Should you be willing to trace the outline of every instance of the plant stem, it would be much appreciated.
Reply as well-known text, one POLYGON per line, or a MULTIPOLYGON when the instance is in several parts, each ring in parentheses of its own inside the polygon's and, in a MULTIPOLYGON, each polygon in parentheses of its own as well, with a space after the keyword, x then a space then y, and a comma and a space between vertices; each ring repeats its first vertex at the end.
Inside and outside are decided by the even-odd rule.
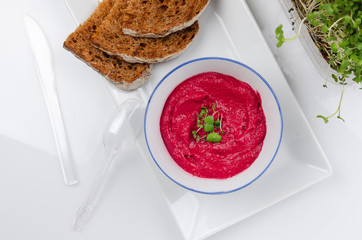
POLYGON ((337 23, 343 19, 344 19, 344 16, 340 18, 333 23, 328 29, 328 38, 330 36, 331 30, 337 23))
POLYGON ((296 34, 293 38, 285 38, 285 42, 291 42, 298 38, 299 35, 301 31, 301 28, 303 24, 307 19, 306 17, 304 18, 303 18, 298 28, 298 30, 296 34))
POLYGON ((320 117, 324 119, 325 123, 327 123, 329 118, 330 118, 336 115, 337 114, 338 114, 337 117, 338 118, 342 120, 344 122, 345 120, 340 116, 341 106, 342 101, 344 92, 344 86, 346 85, 343 85, 342 88, 342 90, 340 98, 338 107, 336 111, 332 114, 330 116, 324 117, 320 115, 316 117, 320 117))

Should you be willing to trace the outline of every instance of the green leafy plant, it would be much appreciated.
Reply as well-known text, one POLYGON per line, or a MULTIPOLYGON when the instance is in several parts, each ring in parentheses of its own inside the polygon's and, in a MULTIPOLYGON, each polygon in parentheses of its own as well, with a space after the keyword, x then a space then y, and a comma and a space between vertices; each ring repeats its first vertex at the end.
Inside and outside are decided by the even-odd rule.
MULTIPOLYGON (((277 47, 281 47, 286 42, 294 41, 299 35, 304 22, 315 44, 332 69, 336 70, 337 75, 333 74, 331 75, 335 82, 343 86, 347 84, 346 79, 352 79, 355 84, 362 84, 361 74, 362 60, 362 34, 360 30, 362 26, 361 22, 362 16, 362 5, 360 0, 292 0, 295 7, 288 11, 296 10, 301 19, 302 19, 297 32, 293 38, 284 38, 283 25, 279 25, 275 30, 277 40, 277 47)), ((322 118, 326 124, 328 119, 336 115, 340 119, 344 121, 340 116, 341 105, 344 91, 343 87, 337 111, 329 116, 318 115, 317 117, 322 118)), ((323 86, 328 87, 325 83, 323 86)))
POLYGON ((222 117, 220 113, 216 109, 217 103, 214 103, 211 108, 210 110, 205 107, 201 107, 200 113, 197 114, 197 118, 196 123, 197 129, 192 131, 191 133, 192 135, 196 140, 198 143, 201 139, 202 140, 215 143, 221 142, 222 138, 220 134, 223 134, 224 132, 221 127, 222 125, 222 117), (201 136, 198 134, 203 131, 200 130, 203 130, 204 134, 201 136), (212 113, 211 116, 207 114, 212 113), (216 116, 216 121, 215 119, 216 116))

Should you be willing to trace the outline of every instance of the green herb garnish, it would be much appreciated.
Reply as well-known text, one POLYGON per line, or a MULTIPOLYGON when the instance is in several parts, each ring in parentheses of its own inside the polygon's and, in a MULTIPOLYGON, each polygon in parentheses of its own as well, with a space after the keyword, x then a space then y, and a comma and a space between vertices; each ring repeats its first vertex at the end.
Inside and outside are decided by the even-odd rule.
POLYGON ((207 108, 203 107, 202 106, 201 111, 198 116, 198 118, 201 118, 208 113, 208 112, 207 108))
MULTIPOLYGON (((362 85, 361 71, 362 67, 362 33, 361 29, 362 23, 362 6, 359 0, 312 0, 308 1, 300 0, 292 0, 296 10, 302 20, 300 24, 296 35, 291 38, 284 38, 283 26, 279 25, 275 30, 277 41, 277 47, 281 47, 283 43, 292 41, 296 39, 300 33, 300 29, 304 22, 315 44, 328 62, 331 68, 335 70, 338 74, 331 75, 335 82, 342 85, 347 85, 346 80, 350 78, 357 84, 362 85)), ((344 121, 340 116, 340 112, 344 88, 342 89, 341 97, 336 112, 326 117, 318 114, 317 117, 323 119, 326 124, 329 118, 335 116, 344 121)), ((325 83, 323 86, 327 87, 325 83)))
POLYGON ((197 114, 196 127, 197 125, 198 129, 191 132, 192 135, 196 140, 198 143, 201 139, 202 140, 215 143, 221 142, 222 138, 220 134, 224 134, 224 132, 221 128, 221 123, 222 119, 220 114, 216 109, 217 103, 214 103, 211 108, 212 112, 212 115, 208 115, 209 111, 205 106, 201 107, 200 113, 197 114), (198 133, 202 128, 206 134, 207 135, 201 136, 198 133), (215 115, 219 116, 218 117, 215 121, 215 115))
POLYGON ((203 119, 205 124, 204 126, 204 130, 206 133, 213 132, 214 130, 214 120, 213 116, 208 116, 203 119))
POLYGON ((213 121, 215 122, 213 123, 215 127, 216 128, 220 128, 220 120, 215 120, 217 121, 213 121))
POLYGON ((218 133, 213 132, 213 133, 208 134, 206 138, 206 141, 211 142, 212 142, 216 143, 221 142, 222 138, 218 133))

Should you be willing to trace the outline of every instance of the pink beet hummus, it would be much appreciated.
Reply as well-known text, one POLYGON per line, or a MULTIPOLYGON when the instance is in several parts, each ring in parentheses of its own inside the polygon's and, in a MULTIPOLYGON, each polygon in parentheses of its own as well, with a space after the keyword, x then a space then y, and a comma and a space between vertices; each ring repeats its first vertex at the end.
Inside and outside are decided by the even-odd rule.
MULTIPOLYGON (((250 85, 231 76, 213 72, 206 72, 194 76, 184 81, 175 88, 165 103, 160 120, 161 135, 169 153, 179 166, 192 175, 203 178, 226 179, 238 174, 251 166, 258 156, 262 148, 267 128, 264 114, 259 93, 252 89, 250 85), (210 142, 202 140, 196 140, 192 133, 197 130, 197 116, 203 107, 209 110, 209 114, 222 119, 222 131, 218 132, 223 139, 219 142, 210 142), (212 111, 213 105, 217 105, 212 111)), ((202 129, 197 132, 201 136, 206 133, 202 129)))

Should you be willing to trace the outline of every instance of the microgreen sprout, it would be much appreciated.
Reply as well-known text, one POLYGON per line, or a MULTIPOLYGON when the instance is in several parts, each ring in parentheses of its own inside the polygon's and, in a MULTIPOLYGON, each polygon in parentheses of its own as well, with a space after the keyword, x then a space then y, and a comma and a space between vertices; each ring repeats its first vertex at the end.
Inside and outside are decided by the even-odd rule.
POLYGON ((209 134, 208 134, 206 138, 206 141, 211 142, 212 142, 216 143, 221 142, 222 138, 218 133, 213 132, 209 134))
MULTIPOLYGON (((277 47, 281 47, 284 42, 289 42, 295 40, 300 33, 301 27, 304 22, 315 44, 332 69, 336 70, 337 74, 330 74, 335 82, 343 86, 347 84, 346 80, 350 78, 356 83, 362 85, 361 71, 362 67, 362 33, 360 29, 362 25, 362 5, 360 1, 354 0, 291 0, 294 4, 295 8, 288 10, 290 12, 295 9, 302 20, 300 24, 296 35, 292 38, 284 38, 283 26, 279 25, 275 30, 277 40, 277 47)), ((327 123, 329 118, 335 116, 344 121, 340 116, 340 111, 344 88, 343 87, 338 107, 335 113, 327 117, 320 115, 316 116, 323 119, 327 123)), ((326 83, 322 86, 326 87, 326 83)))
POLYGON ((216 112, 217 103, 214 103, 211 108, 210 112, 205 106, 201 107, 200 113, 197 113, 197 116, 196 125, 198 129, 191 132, 192 135, 196 140, 198 143, 201 139, 202 140, 215 143, 221 142, 222 138, 220 134, 224 134, 224 132, 221 128, 221 115, 217 110, 216 112), (200 137, 199 133, 202 128, 206 134, 200 137), (213 115, 208 115, 211 111, 213 115), (215 119, 215 115, 217 115, 218 116, 216 120, 215 119))
POLYGON ((297 39, 300 34, 302 25, 306 19, 305 17, 301 22, 301 23, 295 36, 291 38, 286 38, 284 37, 284 33, 282 29, 283 25, 281 24, 276 28, 275 32, 277 40, 278 40, 277 45, 278 48, 282 46, 284 42, 291 42, 297 39))
POLYGON ((215 102, 212 106, 212 110, 215 111, 216 105, 216 104, 215 102))
POLYGON ((202 107, 201 110, 201 111, 198 116, 198 118, 201 118, 208 113, 208 111, 206 107, 202 107))
POLYGON ((203 119, 205 124, 204 126, 204 130, 206 133, 213 132, 214 130, 214 120, 213 116, 208 116, 203 119))
POLYGON ((341 96, 340 98, 338 107, 336 111, 332 114, 326 117, 322 115, 317 115, 318 118, 322 118, 326 124, 327 122, 328 124, 329 119, 337 114, 337 118, 342 120, 344 122, 345 120, 340 116, 341 104, 343 97, 344 90, 344 86, 343 85, 342 90, 341 96))

